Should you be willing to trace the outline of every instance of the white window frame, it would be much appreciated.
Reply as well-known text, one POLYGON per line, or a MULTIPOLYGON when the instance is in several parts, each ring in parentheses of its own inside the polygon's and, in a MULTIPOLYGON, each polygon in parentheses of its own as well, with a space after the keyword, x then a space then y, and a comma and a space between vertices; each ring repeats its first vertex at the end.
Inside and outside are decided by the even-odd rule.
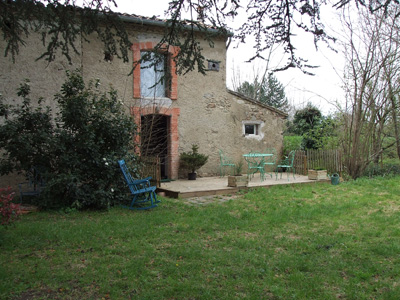
POLYGON ((249 138, 254 138, 260 140, 264 137, 263 133, 262 132, 262 127, 264 126, 264 122, 260 121, 243 121, 242 124, 242 132, 244 137, 249 138), (254 132, 255 133, 251 134, 246 133, 246 126, 254 126, 254 132))

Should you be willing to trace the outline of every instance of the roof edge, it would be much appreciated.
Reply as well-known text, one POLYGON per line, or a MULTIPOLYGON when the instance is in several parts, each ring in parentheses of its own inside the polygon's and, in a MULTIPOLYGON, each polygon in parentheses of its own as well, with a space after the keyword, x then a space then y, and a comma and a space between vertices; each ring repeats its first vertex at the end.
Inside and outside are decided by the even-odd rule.
MULTIPOLYGON (((138 24, 162 27, 166 27, 167 21, 168 20, 164 20, 158 19, 154 17, 150 18, 137 16, 123 14, 119 14, 119 18, 123 21, 125 22, 138 24)), ((215 34, 219 34, 223 35, 220 31, 219 29, 208 27, 205 25, 206 30, 202 30, 197 27, 193 27, 189 25, 184 25, 184 28, 189 30, 193 30, 196 32, 203 32, 201 33, 210 32, 215 34)), ((232 31, 226 30, 226 36, 228 37, 232 37, 234 33, 230 32, 232 31)))
POLYGON ((288 118, 288 114, 284 112, 283 111, 269 105, 265 104, 246 96, 242 94, 229 89, 227 89, 228 93, 229 93, 238 97, 242 99, 257 105, 268 109, 272 111, 281 115, 282 117, 287 118, 288 118))

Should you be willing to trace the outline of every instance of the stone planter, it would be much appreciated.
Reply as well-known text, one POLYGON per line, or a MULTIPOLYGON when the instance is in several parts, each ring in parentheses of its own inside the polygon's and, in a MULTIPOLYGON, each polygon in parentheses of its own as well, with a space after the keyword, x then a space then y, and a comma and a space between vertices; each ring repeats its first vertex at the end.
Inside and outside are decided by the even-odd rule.
POLYGON ((239 176, 228 176, 228 186, 231 187, 244 187, 248 186, 248 178, 246 175, 243 175, 239 176))
POLYGON ((327 174, 327 170, 314 170, 310 169, 312 170, 308 170, 308 179, 313 180, 326 180, 328 179, 327 174))

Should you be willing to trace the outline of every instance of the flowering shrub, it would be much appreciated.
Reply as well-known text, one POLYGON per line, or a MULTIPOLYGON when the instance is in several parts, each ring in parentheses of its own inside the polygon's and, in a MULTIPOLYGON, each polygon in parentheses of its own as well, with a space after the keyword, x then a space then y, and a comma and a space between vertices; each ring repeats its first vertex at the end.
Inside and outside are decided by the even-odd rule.
POLYGON ((6 226, 12 223, 17 217, 20 213, 20 205, 18 204, 12 203, 13 198, 15 193, 11 193, 11 187, 7 187, 9 188, 0 188, 0 217, 1 225, 6 226))
POLYGON ((136 131, 136 126, 130 116, 126 114, 125 108, 119 99, 115 90, 111 89, 107 92, 100 90, 98 81, 93 81, 86 84, 79 71, 67 72, 67 79, 54 99, 57 104, 57 112, 54 119, 52 109, 43 106, 39 100, 37 105, 31 104, 29 83, 21 84, 18 95, 23 99, 23 104, 19 106, 12 106, 5 108, 7 113, 2 113, 0 100, 0 117, 5 117, 4 125, 0 125, 0 174, 7 174, 14 171, 25 173, 33 167, 40 167, 40 173, 46 183, 35 203, 42 208, 53 209, 65 208, 86 209, 104 209, 113 205, 123 198, 126 190, 117 161, 122 158, 127 159, 134 148, 134 135, 136 131))

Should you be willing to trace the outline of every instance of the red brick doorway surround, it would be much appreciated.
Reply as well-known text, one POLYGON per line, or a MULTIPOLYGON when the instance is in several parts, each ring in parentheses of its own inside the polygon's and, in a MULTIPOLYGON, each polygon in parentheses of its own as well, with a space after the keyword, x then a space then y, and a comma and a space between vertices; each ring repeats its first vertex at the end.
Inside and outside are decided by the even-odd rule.
MULTIPOLYGON (((168 130, 167 128, 168 136, 168 169, 167 171, 169 179, 178 179, 179 163, 179 145, 178 122, 180 112, 180 108, 160 107, 156 111, 154 107, 131 107, 131 114, 134 118, 135 123, 138 129, 138 133, 136 137, 136 143, 140 146, 140 135, 141 121, 141 117, 151 114, 158 114, 163 115, 168 117, 168 130)), ((140 149, 138 150, 139 154, 140 154, 140 149)))

